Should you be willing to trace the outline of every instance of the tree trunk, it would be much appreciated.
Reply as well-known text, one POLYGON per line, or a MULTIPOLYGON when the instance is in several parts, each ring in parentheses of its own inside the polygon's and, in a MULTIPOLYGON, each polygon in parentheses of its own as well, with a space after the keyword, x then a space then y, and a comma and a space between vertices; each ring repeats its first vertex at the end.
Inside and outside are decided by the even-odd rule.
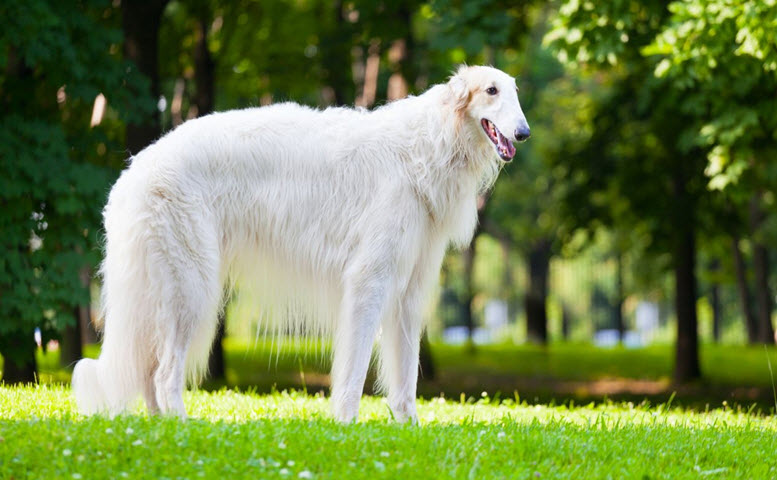
MULTIPOLYGON (((351 61, 351 28, 344 18, 344 6, 342 0, 335 0, 331 18, 332 24, 322 32, 320 45, 323 73, 328 84, 333 90, 335 105, 346 105, 352 103, 354 96, 354 87, 351 75, 352 68, 351 61)), ((321 4, 326 8, 325 4, 321 4)))
POLYGON ((687 382, 701 377, 698 353, 698 324, 696 308, 696 294, 695 259, 696 251, 695 236, 693 230, 689 229, 683 235, 675 249, 673 261, 675 276, 675 283, 677 327, 677 334, 674 379, 678 382, 687 382))
POLYGON ((73 325, 66 326, 62 332, 60 344, 60 366, 67 369, 72 369, 76 362, 82 358, 81 327, 81 323, 80 319, 81 313, 81 309, 79 305, 72 308, 73 316, 73 325))
MULTIPOLYGON (((502 258, 504 268, 500 293, 504 300, 507 308, 507 322, 511 323, 517 309, 513 274, 510 256, 511 246, 511 242, 502 231, 493 232, 488 232, 498 240, 501 248, 502 258)), ((491 224, 486 219, 484 225, 491 224)))
POLYGON ((431 352, 431 348, 427 332, 424 332, 420 340, 419 378, 426 380, 434 380, 436 373, 433 358, 431 352))
MULTIPOLYGON (((98 335, 91 317, 91 292, 88 292, 88 300, 84 305, 79 305, 78 316, 79 327, 81 335, 81 345, 94 344, 98 342, 98 335)), ((89 291, 91 283, 93 271, 91 267, 84 267, 80 272, 80 279, 83 286, 89 291)))
POLYGON ((208 39, 210 19, 209 11, 202 11, 197 23, 196 40, 194 55, 194 76, 195 84, 194 103, 197 108, 197 112, 198 116, 203 116, 212 112, 215 104, 215 64, 208 46, 208 39))
POLYGON ((616 300, 614 308, 614 313, 615 327, 618 332, 618 340, 622 343, 624 338, 625 330, 625 326, 623 316, 623 307, 625 295, 624 291, 623 272, 623 256, 619 251, 616 258, 616 300))
POLYGON ((96 344, 99 340, 99 336, 92 321, 91 314, 91 304, 79 306, 79 319, 81 335, 81 345, 96 344))
POLYGON ((711 268, 712 272, 716 278, 713 279, 712 285, 710 291, 710 300, 712 312, 712 329, 713 339, 716 343, 720 342, 721 332, 721 310, 720 289, 720 285, 717 279, 720 269, 720 261, 716 259, 712 261, 711 268))
POLYGON ((529 284, 525 299, 525 307, 527 318, 527 339, 533 343, 546 344, 548 339, 546 306, 547 300, 551 242, 545 238, 534 243, 528 255, 529 279, 529 284))
POLYGON ((748 281, 747 282, 746 268, 742 252, 739 243, 739 237, 735 235, 732 241, 732 247, 734 264, 736 275, 737 288, 740 298, 749 344, 753 344, 757 343, 758 337, 758 331, 756 318, 753 312, 748 281))
MULTIPOLYGON (((90 295, 87 293, 87 301, 83 304, 74 306, 72 310, 74 319, 74 324, 65 328, 62 333, 62 338, 60 344, 60 366, 67 369, 72 369, 76 362, 83 357, 83 345, 87 343, 95 343, 96 339, 96 334, 90 324, 90 295)), ((82 268, 79 272, 79 279, 82 286, 88 293, 91 281, 91 268, 87 266, 82 268)))
POLYGON ((217 331, 214 339, 208 361, 208 375, 210 380, 225 380, 225 366, 223 342, 226 331, 225 327, 226 323, 226 307, 219 312, 217 331))
POLYGON ((758 343, 773 344, 775 343, 774 331, 771 318, 772 308, 772 301, 768 283, 769 273, 769 266, 768 253, 765 247, 761 244, 755 244, 753 251, 753 264, 755 280, 755 292, 757 308, 758 343))
POLYGON ((771 319, 772 307, 772 301, 768 283, 769 275, 769 262, 767 249, 760 238, 759 231, 764 220, 764 215, 761 205, 761 194, 757 193, 750 201, 751 232, 753 241, 753 266, 756 304, 757 342, 765 344, 775 344, 774 331, 771 319))
POLYGON ((697 297, 697 289, 695 268, 696 264, 696 204, 687 189, 687 179, 680 163, 673 175, 673 195, 675 202, 675 208, 671 213, 671 218, 674 229, 672 240, 672 261, 675 277, 675 306, 677 321, 677 332, 675 356, 674 377, 675 381, 681 383, 701 378, 698 349, 698 322, 696 305, 697 297))
MULTIPOLYGON (((150 80, 150 93, 154 100, 159 99, 160 93, 158 66, 158 37, 162 14, 168 0, 127 1, 121 2, 122 18, 122 27, 124 35, 124 54, 126 58, 132 61, 140 72, 150 80)), ((154 108, 140 124, 128 123, 126 129, 126 146, 132 156, 136 154, 157 139, 161 132, 161 124, 158 110, 154 108)))
POLYGON ((468 248, 462 252, 464 267, 464 276, 465 288, 464 297, 462 300, 462 315, 464 324, 467 329, 467 336, 470 346, 473 341, 473 335, 475 326, 472 310, 472 304, 474 296, 473 277, 474 262, 476 251, 476 241, 481 229, 479 227, 476 231, 468 248))
POLYGON ((15 333, 8 336, 15 337, 15 341, 9 342, 16 347, 13 352, 1 352, 4 360, 2 375, 2 381, 7 385, 37 383, 37 367, 35 354, 37 349, 37 346, 34 340, 33 332, 15 333))
POLYGON ((572 315, 566 305, 562 305, 562 314, 561 331, 562 337, 564 341, 568 341, 570 336, 572 319, 572 315))

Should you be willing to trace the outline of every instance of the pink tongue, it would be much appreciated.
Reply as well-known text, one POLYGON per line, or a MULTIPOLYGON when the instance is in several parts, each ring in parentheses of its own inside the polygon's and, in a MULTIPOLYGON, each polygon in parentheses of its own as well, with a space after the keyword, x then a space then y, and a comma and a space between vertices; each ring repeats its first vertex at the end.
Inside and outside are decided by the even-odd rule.
POLYGON ((507 156, 512 157, 515 155, 515 148, 512 142, 502 135, 500 134, 498 135, 499 143, 499 147, 500 151, 506 154, 507 156))

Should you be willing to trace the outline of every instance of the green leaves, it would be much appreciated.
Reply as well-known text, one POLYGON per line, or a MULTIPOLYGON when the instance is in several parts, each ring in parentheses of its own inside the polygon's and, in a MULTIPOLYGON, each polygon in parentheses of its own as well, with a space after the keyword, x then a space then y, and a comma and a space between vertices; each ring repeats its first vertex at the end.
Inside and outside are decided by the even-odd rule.
POLYGON ((773 33, 777 23, 777 7, 774 2, 756 2, 724 0, 695 0, 672 3, 669 8, 672 14, 652 43, 642 51, 645 56, 654 55, 660 58, 654 75, 670 79, 674 87, 681 91, 696 89, 701 93, 694 98, 704 103, 699 112, 698 143, 709 148, 707 172, 710 176, 710 188, 721 189, 737 183, 738 178, 753 168, 742 157, 758 156, 764 141, 773 143, 777 125, 773 115, 774 107, 773 93, 777 87, 777 41, 773 33), (765 102, 770 108, 763 108, 765 102))
POLYGON ((80 278, 83 271, 92 268, 98 262, 97 233, 100 227, 100 210, 115 172, 111 165, 122 164, 123 150, 116 142, 122 132, 115 129, 118 118, 132 118, 127 107, 131 104, 133 112, 142 112, 154 105, 141 93, 147 85, 136 74, 128 73, 127 66, 118 56, 121 33, 116 27, 116 11, 110 2, 102 0, 81 0, 73 4, 44 0, 4 2, 0 8, 0 65, 0 204, 0 351, 5 358, 20 359, 29 354, 34 328, 40 328, 44 339, 53 338, 62 327, 73 322, 72 307, 88 301, 88 291, 80 278), (101 91, 108 97, 109 109, 99 127, 90 129, 91 108, 95 97, 101 91))

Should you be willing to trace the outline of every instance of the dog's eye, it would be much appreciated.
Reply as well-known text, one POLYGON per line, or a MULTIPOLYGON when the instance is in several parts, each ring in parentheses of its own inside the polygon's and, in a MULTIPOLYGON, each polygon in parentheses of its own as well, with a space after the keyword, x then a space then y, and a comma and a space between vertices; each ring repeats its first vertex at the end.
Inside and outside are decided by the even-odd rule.
POLYGON ((490 95, 496 95, 498 92, 497 88, 493 86, 488 88, 487 87, 486 92, 490 95))

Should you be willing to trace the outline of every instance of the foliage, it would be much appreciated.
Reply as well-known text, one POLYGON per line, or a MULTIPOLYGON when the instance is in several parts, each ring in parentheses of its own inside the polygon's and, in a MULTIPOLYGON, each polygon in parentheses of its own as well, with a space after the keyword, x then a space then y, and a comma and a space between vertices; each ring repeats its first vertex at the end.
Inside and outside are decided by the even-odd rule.
POLYGON ((575 155, 555 160, 562 164, 567 162, 573 179, 566 187, 566 206, 583 211, 576 214, 579 226, 602 224, 649 235, 653 251, 669 251, 672 245, 665 242, 673 237, 679 220, 661 221, 674 214, 688 214, 690 205, 678 205, 673 179, 678 178, 690 198, 707 203, 700 155, 689 138, 694 135, 687 111, 676 107, 682 104, 682 94, 663 80, 653 78, 652 73, 658 60, 644 57, 641 51, 657 34, 666 14, 663 2, 608 2, 600 3, 569 1, 562 5, 545 40, 563 62, 582 75, 593 68, 607 87, 597 99, 587 127, 592 136, 575 148, 575 155))
MULTIPOLYGON (((531 33, 517 83, 522 107, 532 130, 532 138, 518 148, 514 164, 506 165, 487 205, 487 214, 499 227, 519 251, 525 254, 535 242, 549 238, 555 242, 556 252, 560 247, 564 221, 555 209, 559 204, 559 187, 566 181, 564 168, 553 168, 552 163, 559 153, 553 150, 562 136, 576 135, 574 129, 567 129, 579 113, 576 105, 571 109, 566 107, 579 101, 580 95, 574 95, 561 101, 560 91, 570 79, 564 76, 563 68, 541 44, 542 35, 546 27, 546 22, 539 21, 531 33), (555 100, 559 100, 563 103, 546 110, 555 100)), ((567 87, 564 93, 571 93, 567 87)))
POLYGON ((75 5, 54 1, 32 0, 4 2, 0 8, 4 28, 0 29, 0 144, 0 228, 2 232, 0 269, 0 352, 21 364, 31 357, 33 328, 40 327, 45 341, 73 320, 70 307, 86 301, 88 293, 80 278, 83 269, 94 265, 98 259, 99 206, 103 204, 117 161, 116 111, 125 117, 148 106, 137 98, 147 85, 139 78, 125 74, 125 65, 116 58, 121 33, 110 25, 115 12, 108 1, 84 0, 75 5), (108 113, 104 125, 98 129, 90 129, 91 104, 99 92, 105 93, 115 110, 108 113))
POLYGON ((74 412, 69 390, 58 387, 0 388, 0 476, 18 478, 80 478, 215 477, 227 475, 231 478, 429 478, 431 472, 438 478, 697 478, 709 475, 731 478, 769 478, 777 473, 772 454, 777 446, 777 425, 772 417, 765 418, 727 409, 698 414, 661 404, 654 408, 629 404, 613 404, 596 407, 542 407, 506 400, 496 403, 486 396, 475 402, 453 402, 438 398, 419 404, 420 427, 393 424, 382 400, 363 398, 360 424, 340 426, 329 417, 327 399, 291 392, 261 396, 223 391, 211 394, 202 392, 187 394, 185 400, 192 418, 185 422, 165 417, 123 416, 112 420, 101 417, 82 418, 74 412))
POLYGON ((432 38, 431 45, 435 50, 452 52, 454 62, 463 62, 467 59, 481 55, 494 56, 495 52, 509 46, 519 48, 524 43, 527 27, 527 11, 532 2, 514 2, 499 0, 434 0, 429 3, 430 9, 436 13, 434 22, 435 34, 432 38))
MULTIPOLYGON (((564 4, 546 41, 554 47, 562 60, 573 65, 605 65, 621 75, 633 74, 636 66, 643 66, 638 74, 644 76, 644 84, 650 88, 635 92, 639 96, 637 108, 651 110, 653 116, 670 126, 668 130, 681 152, 701 151, 708 156, 704 171, 710 187, 721 190, 742 179, 745 184, 728 192, 738 204, 746 201, 755 190, 773 190, 777 180, 777 171, 766 159, 777 153, 777 122, 772 114, 777 106, 773 93, 777 85, 777 45, 771 32, 777 20, 777 8, 773 2, 750 2, 742 0, 696 0, 688 2, 608 2, 600 3, 569 1, 564 4)), ((774 199, 767 195, 766 204, 774 207, 774 199)), ((732 229, 729 221, 725 228, 732 229)))
POLYGON ((772 33, 777 25, 777 5, 773 2, 756 2, 721 0, 696 0, 688 2, 674 2, 669 7, 671 16, 653 42, 642 51, 646 55, 656 55, 660 60, 655 67, 655 76, 671 78, 674 89, 692 93, 683 99, 684 104, 697 115, 698 143, 710 147, 707 173, 711 178, 710 185, 714 188, 723 188, 737 181, 746 170, 769 167, 765 159, 772 157, 777 149, 777 121, 773 114, 777 106, 773 93, 777 87, 777 41, 772 33))

